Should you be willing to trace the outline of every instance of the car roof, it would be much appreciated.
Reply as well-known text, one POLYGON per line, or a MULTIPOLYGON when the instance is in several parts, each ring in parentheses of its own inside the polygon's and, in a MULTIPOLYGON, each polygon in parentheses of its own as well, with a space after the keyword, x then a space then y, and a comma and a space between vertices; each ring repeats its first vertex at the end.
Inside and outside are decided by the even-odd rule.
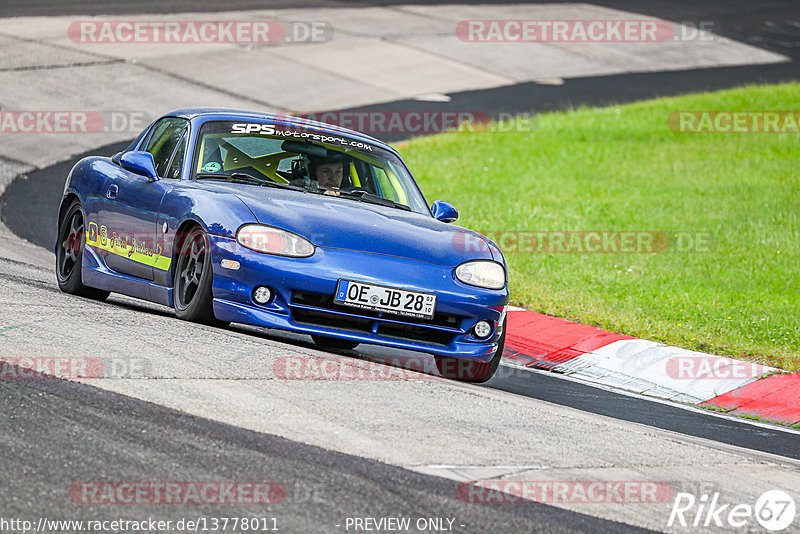
POLYGON ((222 108, 182 108, 166 114, 163 117, 178 117, 191 120, 198 119, 202 122, 213 120, 256 121, 293 126, 311 129, 368 142, 396 153, 391 146, 375 138, 359 132, 338 126, 313 120, 293 116, 286 113, 278 114, 222 108))

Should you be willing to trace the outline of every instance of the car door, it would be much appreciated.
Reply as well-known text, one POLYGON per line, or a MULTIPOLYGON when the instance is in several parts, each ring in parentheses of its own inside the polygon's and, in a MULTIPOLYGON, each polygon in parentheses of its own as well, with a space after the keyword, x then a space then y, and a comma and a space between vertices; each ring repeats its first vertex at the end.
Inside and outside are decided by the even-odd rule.
POLYGON ((174 185, 177 177, 172 175, 170 164, 188 127, 188 121, 182 118, 168 117, 159 121, 154 125, 140 149, 149 152, 153 157, 159 181, 124 170, 106 184, 105 207, 100 216, 102 222, 101 233, 105 232, 111 244, 111 253, 105 256, 107 266, 117 272, 150 281, 154 280, 154 266, 158 267, 161 256, 157 227, 159 209, 163 198, 174 185))

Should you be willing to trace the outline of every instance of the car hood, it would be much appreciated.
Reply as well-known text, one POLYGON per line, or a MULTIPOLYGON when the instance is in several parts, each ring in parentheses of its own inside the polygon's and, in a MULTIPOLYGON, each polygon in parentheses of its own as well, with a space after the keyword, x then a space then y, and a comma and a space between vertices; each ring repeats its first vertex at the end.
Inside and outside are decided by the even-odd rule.
POLYGON ((319 247, 344 249, 399 257, 447 266, 454 266, 471 259, 494 259, 487 239, 475 232, 455 225, 443 223, 430 216, 363 202, 357 200, 253 186, 235 186, 235 193, 250 209, 260 223, 278 227, 303 236, 319 247))

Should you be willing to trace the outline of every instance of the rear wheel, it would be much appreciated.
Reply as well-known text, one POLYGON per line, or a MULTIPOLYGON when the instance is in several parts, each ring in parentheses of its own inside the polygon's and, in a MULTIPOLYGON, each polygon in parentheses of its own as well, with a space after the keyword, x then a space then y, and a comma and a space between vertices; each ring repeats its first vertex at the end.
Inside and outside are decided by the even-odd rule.
POLYGON ((360 344, 358 342, 322 336, 314 335, 312 337, 315 344, 324 349, 341 350, 348 350, 353 349, 360 344))
POLYGON ((440 356, 436 356, 435 360, 437 368, 442 377, 466 382, 477 383, 482 383, 487 381, 493 377, 498 368, 502 357, 507 328, 507 318, 503 325, 503 330, 499 340, 497 349, 490 361, 486 362, 479 362, 471 360, 440 356))
POLYGON ((82 261, 85 243, 85 228, 83 212, 79 201, 72 202, 59 222, 56 256, 56 271, 59 288, 64 292, 98 300, 104 300, 109 296, 110 292, 86 286, 82 283, 82 261))
POLYGON ((214 324, 212 287, 213 275, 210 248, 206 234, 201 228, 192 228, 181 243, 176 265, 174 289, 174 305, 177 317, 184 320, 209 324, 214 324))

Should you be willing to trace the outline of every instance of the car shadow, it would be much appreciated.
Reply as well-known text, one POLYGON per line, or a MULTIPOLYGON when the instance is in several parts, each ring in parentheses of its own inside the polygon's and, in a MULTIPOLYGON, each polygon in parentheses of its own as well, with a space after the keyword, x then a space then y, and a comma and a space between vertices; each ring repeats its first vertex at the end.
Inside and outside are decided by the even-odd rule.
MULTIPOLYGON (((433 356, 427 353, 384 347, 378 345, 362 344, 355 349, 335 349, 323 348, 315 344, 308 335, 238 323, 233 323, 227 326, 208 326, 204 327, 222 332, 232 332, 254 338, 306 348, 322 353, 321 358, 329 357, 338 358, 345 367, 359 370, 357 379, 416 380, 435 379, 444 380, 437 370, 433 356)), ((172 309, 162 305, 118 294, 112 294, 104 304, 123 309, 179 321, 172 309)))

